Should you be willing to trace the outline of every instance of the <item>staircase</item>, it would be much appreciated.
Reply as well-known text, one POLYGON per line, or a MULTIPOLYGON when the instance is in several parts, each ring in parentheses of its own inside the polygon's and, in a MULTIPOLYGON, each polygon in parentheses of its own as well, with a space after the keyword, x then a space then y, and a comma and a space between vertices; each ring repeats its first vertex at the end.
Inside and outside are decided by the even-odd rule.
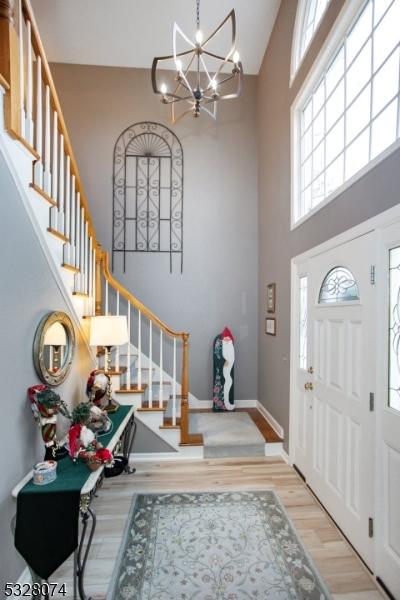
MULTIPOLYGON (((52 77, 29 0, 0 0, 0 148, 17 184, 34 228, 43 247, 50 266, 68 301, 76 323, 85 333, 88 341, 88 324, 91 317, 102 314, 127 315, 129 340, 125 348, 117 348, 113 354, 112 380, 115 397, 122 404, 134 404, 137 410, 137 418, 171 446, 172 450, 192 456, 202 456, 202 436, 189 433, 189 333, 173 331, 113 277, 109 269, 108 253, 103 250, 95 232, 86 197, 52 77)), ((92 351, 94 364, 104 367, 104 354, 92 351)))

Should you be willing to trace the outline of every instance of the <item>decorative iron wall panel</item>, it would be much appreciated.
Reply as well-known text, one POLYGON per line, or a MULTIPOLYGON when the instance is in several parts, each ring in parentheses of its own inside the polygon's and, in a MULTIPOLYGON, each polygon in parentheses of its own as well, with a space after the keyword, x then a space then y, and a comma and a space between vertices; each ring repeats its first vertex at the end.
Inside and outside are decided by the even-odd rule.
POLYGON ((112 249, 113 267, 117 253, 123 253, 123 269, 125 273, 127 254, 136 252, 169 253, 170 273, 173 268, 173 255, 179 255, 181 273, 183 269, 183 151, 180 141, 171 130, 160 124, 149 122, 141 122, 127 128, 118 138, 114 150, 113 193, 113 232, 112 249))

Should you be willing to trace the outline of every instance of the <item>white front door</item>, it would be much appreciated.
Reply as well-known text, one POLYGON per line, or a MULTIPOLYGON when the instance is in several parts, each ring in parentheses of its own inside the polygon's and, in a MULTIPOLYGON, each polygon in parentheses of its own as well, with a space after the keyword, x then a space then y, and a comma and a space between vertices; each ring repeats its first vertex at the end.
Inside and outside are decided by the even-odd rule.
POLYGON ((393 596, 400 599, 400 227, 398 223, 382 231, 382 259, 380 269, 383 275, 380 286, 381 292, 380 313, 385 316, 382 325, 384 333, 382 344, 379 353, 381 359, 378 364, 379 373, 382 373, 379 400, 377 404, 378 428, 378 464, 377 492, 379 500, 378 510, 380 516, 377 533, 376 574, 393 596))
POLYGON ((372 520, 374 513, 374 420, 370 408, 371 395, 375 392, 374 356, 375 288, 371 283, 371 265, 375 265, 376 247, 374 234, 367 234, 309 259, 308 274, 308 337, 307 380, 297 407, 297 421, 305 420, 305 449, 303 454, 296 452, 296 463, 299 456, 307 483, 369 566, 373 565, 372 520))

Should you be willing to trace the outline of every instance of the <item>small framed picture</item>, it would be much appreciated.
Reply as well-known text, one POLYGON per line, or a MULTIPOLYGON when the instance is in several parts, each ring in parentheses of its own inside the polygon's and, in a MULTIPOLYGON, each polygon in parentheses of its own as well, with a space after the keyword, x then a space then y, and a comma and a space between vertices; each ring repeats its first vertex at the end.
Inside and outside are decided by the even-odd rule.
POLYGON ((267 312, 270 313, 274 313, 276 308, 276 283, 272 283, 267 285, 267 312))
POLYGON ((269 335, 276 336, 276 319, 274 318, 267 317, 265 320, 265 333, 269 335))

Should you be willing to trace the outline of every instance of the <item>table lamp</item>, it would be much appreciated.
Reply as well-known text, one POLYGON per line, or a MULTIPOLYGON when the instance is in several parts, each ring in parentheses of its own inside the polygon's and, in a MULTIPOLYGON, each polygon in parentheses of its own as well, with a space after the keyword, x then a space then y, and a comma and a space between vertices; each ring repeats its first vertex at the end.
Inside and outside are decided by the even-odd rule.
POLYGON ((44 341, 44 346, 51 346, 50 353, 50 370, 55 372, 59 370, 60 366, 60 351, 61 347, 65 347, 67 344, 67 338, 65 330, 62 324, 58 322, 54 322, 45 334, 44 341))
MULTIPOLYGON (((91 318, 90 327, 90 346, 101 346, 105 348, 106 355, 105 358, 105 373, 108 374, 111 367, 111 347, 125 344, 129 341, 127 321, 126 316, 95 316, 91 318)), ((109 380, 106 395, 108 402, 104 409, 108 412, 115 412, 119 406, 112 402, 111 395, 111 378, 108 377, 109 380)))

